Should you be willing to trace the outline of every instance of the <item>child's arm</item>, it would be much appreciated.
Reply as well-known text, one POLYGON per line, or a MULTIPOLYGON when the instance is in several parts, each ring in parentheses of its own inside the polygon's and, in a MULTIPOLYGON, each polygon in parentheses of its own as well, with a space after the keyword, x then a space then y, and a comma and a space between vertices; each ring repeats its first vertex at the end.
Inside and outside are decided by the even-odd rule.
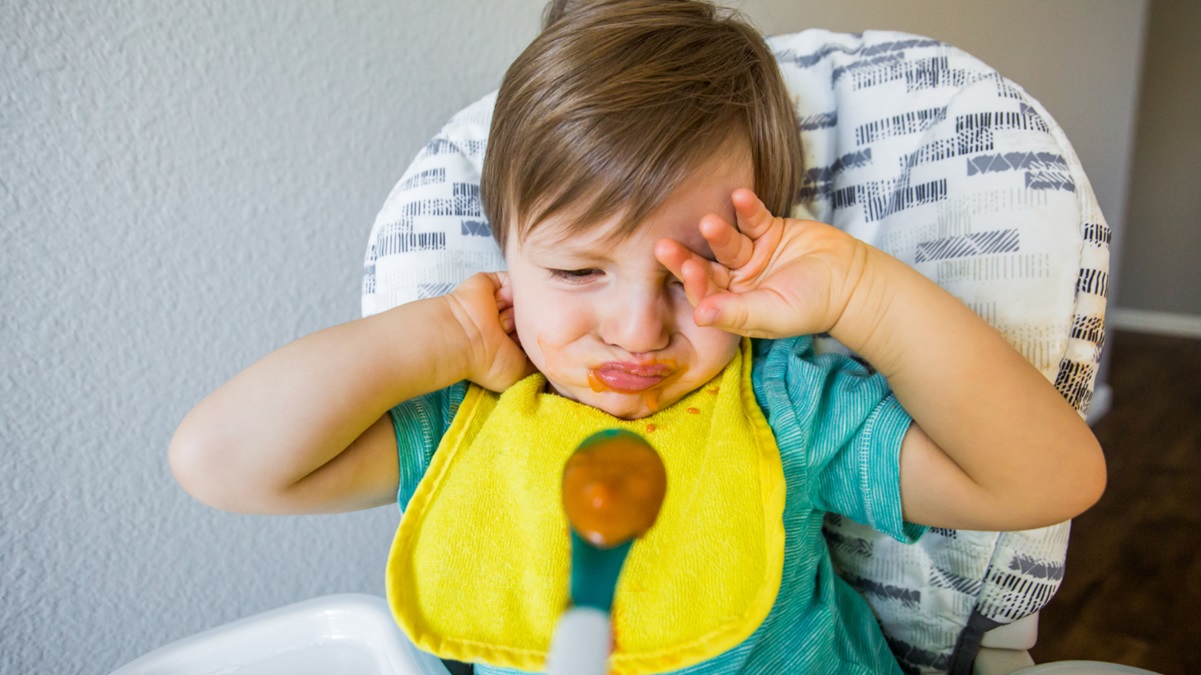
POLYGON ((185 489, 199 500, 225 510, 259 513, 333 512, 377 506, 395 501, 398 477, 396 442, 388 410, 403 401, 467 379, 500 391, 530 372, 531 366, 512 334, 511 292, 501 274, 477 274, 449 295, 410 303, 383 313, 316 332, 274 351, 213 392, 185 417, 172 440, 169 453, 172 470, 185 489))
POLYGON ((904 263, 826 224, 773 218, 749 189, 733 193, 739 228, 714 215, 703 219, 700 228, 719 262, 709 262, 667 239, 656 246, 659 258, 684 284, 699 323, 754 337, 778 337, 827 332, 866 359, 887 378, 902 405, 915 420, 902 445, 900 464, 904 517, 911 522, 964 529, 997 530, 1028 529, 1068 520, 1094 504, 1105 486, 1105 467, 1100 447, 1086 424, 1044 377, 995 330, 954 297, 904 263))

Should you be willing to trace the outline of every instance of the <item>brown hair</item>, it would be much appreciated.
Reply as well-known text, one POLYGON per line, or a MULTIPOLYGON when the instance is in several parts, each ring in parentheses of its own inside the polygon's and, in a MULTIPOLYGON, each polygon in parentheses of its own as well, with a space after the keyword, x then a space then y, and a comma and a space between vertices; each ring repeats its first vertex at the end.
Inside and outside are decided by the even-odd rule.
POLYGON ((753 188, 773 214, 786 215, 791 209, 803 172, 800 139, 792 103, 773 55, 758 32, 735 14, 701 0, 553 0, 545 14, 545 29, 510 67, 502 82, 494 111, 483 170, 481 197, 495 235, 503 250, 509 228, 516 227, 519 240, 544 219, 566 211, 576 217, 570 227, 580 231, 618 214, 624 219, 618 235, 629 233, 733 133, 746 137, 755 171, 753 188))

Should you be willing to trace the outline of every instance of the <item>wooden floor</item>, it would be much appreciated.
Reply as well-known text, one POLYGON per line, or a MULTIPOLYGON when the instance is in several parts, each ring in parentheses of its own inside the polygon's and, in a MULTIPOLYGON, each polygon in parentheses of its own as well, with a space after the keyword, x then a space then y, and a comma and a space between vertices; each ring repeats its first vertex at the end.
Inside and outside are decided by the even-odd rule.
POLYGON ((1074 521, 1063 586, 1040 616, 1039 642, 1031 652, 1036 662, 1077 659, 1117 662, 1169 675, 1201 673, 1201 341, 1119 332, 1109 337, 1112 358, 1109 382, 1113 389, 1112 410, 1094 428, 1108 459, 1109 479, 1106 493, 1097 505, 1074 521))

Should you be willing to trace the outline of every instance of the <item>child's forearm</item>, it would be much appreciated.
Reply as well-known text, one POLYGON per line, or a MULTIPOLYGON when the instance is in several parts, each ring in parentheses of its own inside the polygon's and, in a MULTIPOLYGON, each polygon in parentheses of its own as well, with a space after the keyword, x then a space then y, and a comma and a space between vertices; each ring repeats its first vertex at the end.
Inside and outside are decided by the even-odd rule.
POLYGON ((446 299, 438 298, 412 303, 380 314, 323 330, 289 344, 261 359, 208 396, 184 419, 171 443, 171 466, 184 487, 200 500, 226 510, 251 511, 333 510, 372 506, 396 481, 396 474, 380 476, 389 461, 386 447, 356 448, 357 457, 344 458, 338 471, 316 491, 302 496, 309 504, 290 502, 288 492, 363 438, 374 446, 387 446, 388 438, 380 431, 372 437, 365 434, 399 402, 452 384, 468 376, 465 356, 469 352, 446 299))
POLYGON ((1100 448, 1087 425, 1038 370, 1006 342, 1003 336, 950 294, 895 258, 873 249, 861 283, 831 334, 861 355, 887 377, 898 398, 920 429, 912 430, 902 452, 902 486, 907 517, 916 522, 979 529, 1025 529, 1070 519, 1096 501, 1105 483, 1105 470, 1100 448), (959 495, 953 504, 969 503, 948 521, 944 495, 959 495), (946 475, 950 481, 931 490, 925 480, 929 474, 946 475))
POLYGON ((994 330, 951 295, 902 262, 827 224, 774 217, 750 190, 736 190, 731 196, 738 227, 717 215, 708 216, 698 225, 716 260, 709 260, 669 239, 657 243, 656 257, 683 283, 698 325, 716 327, 741 335, 771 338, 828 332, 862 356, 887 377, 900 402, 916 421, 901 444, 901 492, 906 518, 924 524, 983 530, 1027 529, 1071 518, 1097 500, 1106 480, 1103 457, 1091 431, 1044 377, 994 330))

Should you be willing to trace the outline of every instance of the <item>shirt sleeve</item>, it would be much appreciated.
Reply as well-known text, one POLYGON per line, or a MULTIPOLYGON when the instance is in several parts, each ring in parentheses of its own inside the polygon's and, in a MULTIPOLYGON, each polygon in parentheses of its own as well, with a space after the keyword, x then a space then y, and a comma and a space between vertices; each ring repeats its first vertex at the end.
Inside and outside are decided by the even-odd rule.
POLYGON ((394 407, 390 411, 397 443, 399 475, 397 501, 403 512, 429 466, 436 451, 466 393, 467 387, 465 381, 409 400, 394 407))
POLYGON ((812 336, 776 341, 757 350, 755 392, 776 435, 787 480, 796 483, 788 488, 789 499, 802 499, 817 510, 842 514, 905 543, 917 540, 927 528, 903 522, 900 488, 899 461, 901 442, 912 421, 892 393, 885 378, 857 360, 842 354, 814 354, 812 336))

